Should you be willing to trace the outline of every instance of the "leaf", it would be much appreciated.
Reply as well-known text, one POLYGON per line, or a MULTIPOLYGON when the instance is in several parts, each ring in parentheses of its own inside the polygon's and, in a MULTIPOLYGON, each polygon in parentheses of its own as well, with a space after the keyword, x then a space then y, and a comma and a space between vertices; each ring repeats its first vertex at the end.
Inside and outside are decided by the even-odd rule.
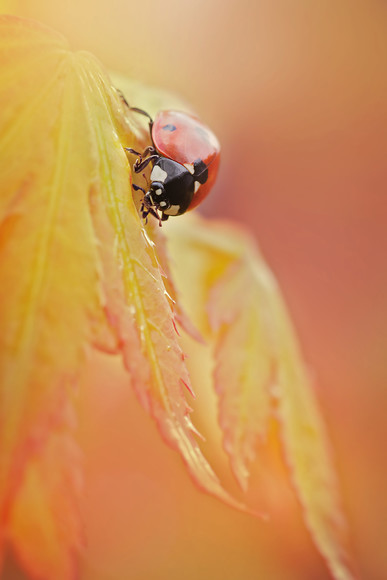
POLYGON ((243 489, 247 488, 249 468, 256 456, 257 444, 265 438, 269 418, 274 415, 279 420, 282 431, 282 443, 292 480, 303 509, 304 520, 317 547, 325 559, 335 580, 350 580, 356 577, 351 568, 343 513, 341 508, 336 477, 330 454, 325 427, 299 351, 297 341, 275 280, 256 249, 254 243, 244 232, 221 222, 208 222, 190 217, 183 217, 168 230, 170 248, 175 265, 173 272, 180 286, 184 285, 187 311, 194 317, 196 312, 208 308, 208 321, 202 321, 201 329, 213 343, 215 364, 214 385, 219 397, 219 419, 223 434, 224 447, 229 456, 232 469, 243 489), (193 283, 184 284, 188 277, 202 283, 201 293, 193 283))
MULTIPOLYGON (((10 17, 0 17, 0 157, 2 181, 0 204, 0 520, 2 544, 7 536, 29 573, 41 578, 67 580, 76 574, 75 555, 81 548, 83 539, 77 504, 81 471, 73 439, 74 389, 91 347, 122 355, 140 402, 156 420, 160 431, 169 445, 180 452, 193 478, 200 487, 238 509, 247 509, 224 490, 198 445, 184 386, 191 386, 173 319, 182 309, 171 304, 161 268, 169 269, 160 232, 157 249, 143 225, 130 189, 130 168, 123 147, 139 142, 144 136, 97 61, 85 52, 72 53, 62 37, 37 24, 10 17)), ((187 277, 194 300, 191 314, 201 333, 215 343, 215 379, 220 405, 225 447, 240 484, 245 488, 257 441, 264 436, 270 401, 276 395, 275 409, 282 425, 283 443, 307 524, 316 543, 337 579, 353 579, 344 558, 345 542, 334 473, 327 447, 324 427, 298 351, 297 344, 275 283, 248 239, 229 227, 182 218, 169 228, 172 247, 184 249, 183 260, 173 271, 187 277), (275 387, 268 390, 271 376, 275 387)), ((169 281, 168 292, 178 295, 169 281)))
POLYGON ((13 502, 10 514, 10 523, 8 534, 20 561, 33 578, 54 578, 58 580, 77 577, 77 553, 80 547, 79 543, 84 543, 82 522, 77 508, 82 488, 80 473, 80 455, 77 447, 68 434, 69 425, 64 421, 62 426, 57 426, 39 455, 31 457, 26 468, 22 483, 17 494, 17 501, 13 502))
MULTIPOLYGON (((0 168, 2 179, 0 206, 0 318, 2 331, 0 337, 0 525, 25 548, 25 537, 15 536, 17 505, 29 503, 32 530, 31 539, 36 539, 51 517, 52 533, 45 540, 46 550, 61 553, 64 574, 53 574, 45 552, 33 553, 34 567, 45 571, 47 578, 69 576, 64 571, 72 569, 73 553, 82 543, 76 505, 70 499, 77 494, 70 484, 58 514, 53 515, 50 494, 59 495, 59 482, 52 480, 50 492, 42 495, 35 512, 31 497, 35 483, 47 469, 48 453, 60 425, 66 424, 73 382, 84 357, 84 347, 91 335, 89 318, 99 311, 98 278, 95 266, 96 248, 90 222, 87 218, 88 202, 85 188, 85 168, 80 161, 85 145, 73 153, 74 143, 81 142, 84 128, 81 115, 73 115, 76 87, 71 72, 72 63, 64 39, 38 25, 3 16, 0 20, 0 168), (63 543, 59 523, 68 507, 67 520, 74 520, 72 537, 63 543), (43 512, 48 516, 39 519, 43 512)), ((78 479, 78 465, 50 453, 51 470, 64 474, 69 483, 78 479)), ((71 431, 61 433, 59 445, 71 445, 71 431)))
POLYGON ((103 100, 103 87, 101 83, 93 86, 91 82, 95 64, 88 58, 88 65, 82 71, 85 94, 93 107, 93 124, 101 162, 104 187, 101 192, 109 223, 101 210, 95 221, 96 234, 106 241, 101 250, 102 266, 105 270, 104 285, 106 300, 106 310, 110 321, 114 321, 127 367, 130 372, 133 385, 141 402, 156 420, 161 432, 168 444, 180 452, 192 477, 201 488, 237 508, 244 510, 244 506, 223 489, 217 477, 204 457, 196 440, 197 432, 190 419, 190 409, 185 398, 186 386, 191 392, 190 381, 176 332, 173 315, 163 280, 155 247, 147 234, 128 193, 127 178, 122 169, 123 165, 118 156, 113 156, 114 148, 122 149, 122 145, 113 134, 104 130, 104 117, 108 112, 108 102, 103 100), (112 269, 112 264, 118 261, 122 269, 112 269))
POLYGON ((0 156, 2 183, 0 202, 0 445, 0 523, 29 572, 43 578, 71 578, 74 572, 74 553, 82 547, 82 536, 76 501, 81 473, 78 461, 60 450, 73 448, 73 427, 68 419, 77 380, 92 345, 113 355, 121 353, 140 401, 156 420, 166 442, 181 453, 194 480, 202 489, 243 510, 244 506, 225 491, 199 448, 185 395, 190 383, 155 248, 143 226, 131 194, 129 165, 123 147, 135 143, 139 133, 135 122, 96 59, 85 52, 71 53, 64 38, 40 25, 12 17, 0 17, 0 156))
POLYGON ((219 396, 219 421, 224 434, 224 447, 230 458, 232 469, 243 490, 247 491, 249 472, 249 466, 255 459, 258 440, 264 440, 271 409, 270 390, 273 377, 274 359, 271 352, 267 334, 266 313, 252 273, 246 265, 245 260, 241 258, 232 264, 211 291, 208 306, 210 324, 216 335, 215 358, 216 363, 214 379, 216 390, 219 396))
POLYGON ((170 258, 165 237, 158 226, 157 222, 153 221, 147 225, 147 230, 151 238, 155 245, 155 250, 157 254, 157 259, 159 263, 160 272, 161 272, 166 293, 170 303, 176 324, 180 327, 195 340, 203 343, 203 338, 198 330, 194 325, 182 306, 181 298, 174 282, 169 262, 170 258))
POLYGON ((282 442, 293 483, 302 506, 305 522, 317 547, 327 562, 333 577, 337 580, 350 580, 356 577, 349 553, 346 524, 339 495, 337 479, 332 462, 326 429, 300 353, 286 309, 276 283, 262 260, 257 257, 253 267, 262 271, 264 277, 257 275, 257 280, 262 286, 264 304, 270 314, 269 324, 271 333, 273 354, 276 358, 275 391, 278 417, 282 428, 282 442))

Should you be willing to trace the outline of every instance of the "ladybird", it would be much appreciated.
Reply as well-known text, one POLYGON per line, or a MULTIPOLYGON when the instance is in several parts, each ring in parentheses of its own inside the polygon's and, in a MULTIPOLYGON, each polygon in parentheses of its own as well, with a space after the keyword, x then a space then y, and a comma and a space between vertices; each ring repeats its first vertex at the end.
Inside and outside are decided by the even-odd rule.
POLYGON ((148 113, 135 107, 130 107, 131 111, 144 115, 148 118, 151 144, 141 153, 129 148, 125 148, 128 152, 138 156, 133 167, 135 173, 140 173, 148 164, 152 164, 149 188, 147 192, 139 186, 133 185, 135 190, 141 190, 144 194, 141 210, 144 220, 150 214, 157 218, 160 224, 171 216, 180 215, 197 206, 208 194, 215 181, 218 169, 220 157, 220 145, 212 131, 193 115, 179 111, 169 110, 163 110, 158 112, 154 120, 148 113))

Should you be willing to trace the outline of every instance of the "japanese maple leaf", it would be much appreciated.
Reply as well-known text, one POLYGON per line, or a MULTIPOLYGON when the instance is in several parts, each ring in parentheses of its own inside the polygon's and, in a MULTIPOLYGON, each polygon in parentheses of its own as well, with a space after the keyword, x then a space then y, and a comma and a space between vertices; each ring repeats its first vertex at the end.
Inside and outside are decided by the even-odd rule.
POLYGON ((242 488, 246 490, 250 465, 256 458, 255 447, 274 411, 282 426, 282 438, 292 476, 314 541, 326 560, 336 580, 353 579, 345 554, 346 543, 334 474, 327 448, 325 431, 278 288, 250 239, 228 227, 182 218, 179 226, 169 228, 167 237, 175 265, 170 264, 163 233, 151 223, 147 228, 139 215, 140 198, 132 196, 131 167, 124 147, 145 147, 148 135, 95 58, 86 52, 72 52, 64 38, 36 23, 5 16, 0 18, 0 143, 1 154, 0 237, 0 550, 11 544, 27 573, 33 578, 67 580, 78 575, 77 558, 85 543, 79 505, 82 489, 82 463, 76 440, 77 389, 91 350, 98 349, 123 359, 130 383, 147 412, 154 418, 166 443, 180 453, 196 485, 231 506, 253 514, 253 510, 224 488, 205 456, 205 443, 199 444, 187 399, 193 391, 176 327, 177 323, 197 339, 201 333, 212 346, 215 365, 214 387, 219 397, 220 423, 231 466, 242 488), (195 310, 191 322, 178 298, 184 291, 195 294, 195 310), (178 281, 189 276, 190 290, 178 281))

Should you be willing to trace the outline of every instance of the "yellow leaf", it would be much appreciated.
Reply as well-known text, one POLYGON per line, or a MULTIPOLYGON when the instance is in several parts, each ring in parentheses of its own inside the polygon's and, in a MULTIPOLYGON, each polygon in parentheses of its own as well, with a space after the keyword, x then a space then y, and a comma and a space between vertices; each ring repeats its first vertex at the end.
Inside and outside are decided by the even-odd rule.
POLYGON ((220 410, 219 421, 224 434, 224 446, 230 458, 232 469, 243 490, 247 490, 250 464, 254 461, 258 440, 265 438, 267 423, 270 413, 270 388, 273 377, 274 363, 267 334, 266 313, 254 276, 243 257, 234 262, 214 286, 209 296, 208 309, 211 326, 216 335, 215 358, 216 363, 214 379, 216 390, 219 396, 220 410))
POLYGON ((340 502, 337 479, 332 462, 327 434, 317 401, 300 354, 298 345, 284 304, 276 283, 262 260, 258 260, 253 266, 265 273, 265 280, 262 285, 263 295, 263 303, 270 315, 268 322, 273 356, 276 361, 276 368, 274 390, 277 406, 278 419, 282 428, 282 441, 292 480, 303 509, 304 520, 318 549, 324 557, 335 580, 352 580, 355 576, 349 554, 346 524, 340 502))
POLYGON ((211 222, 183 216, 178 223, 174 222, 167 230, 174 267, 173 272, 185 301, 186 308, 195 321, 201 320, 201 328, 212 345, 215 365, 214 386, 219 396, 219 419, 223 434, 223 445, 230 459, 231 466, 242 488, 246 490, 250 464, 255 459, 257 444, 264 440, 270 416, 278 417, 282 430, 282 443, 292 480, 302 507, 305 521, 314 541, 336 580, 350 580, 355 577, 349 562, 345 524, 340 502, 335 472, 331 460, 325 427, 297 345, 297 341, 275 280, 249 237, 235 227, 219 222, 211 222))
MULTIPOLYGON (((85 343, 91 339, 90 319, 99 316, 98 274, 95 265, 97 254, 91 222, 87 219, 88 203, 85 187, 85 168, 80 160, 87 147, 85 143, 74 155, 74 143, 83 143, 85 128, 82 117, 74 106, 77 93, 72 58, 62 37, 36 25, 12 18, 1 17, 0 24, 0 168, 2 179, 0 206, 0 324, 0 524, 11 537, 19 537, 17 502, 34 507, 31 502, 51 445, 60 425, 65 424, 74 380, 84 356, 85 343)), ((46 526, 53 526, 53 533, 45 536, 53 552, 61 552, 63 569, 70 570, 73 550, 81 545, 80 526, 74 523, 72 536, 65 544, 59 530, 60 514, 53 516, 50 496, 60 493, 55 480, 50 491, 36 504, 30 537, 34 539, 46 526)), ((76 479, 77 464, 69 461, 62 464, 62 455, 51 454, 51 470, 61 472, 69 481, 67 497, 62 509, 70 509, 68 520, 77 520, 76 508, 71 499, 75 493, 70 483, 76 479)), ((52 577, 44 552, 33 554, 36 569, 45 569, 47 578, 52 577)), ((71 432, 67 430, 60 436, 62 445, 71 445, 71 432)), ((20 537, 20 549, 26 553, 25 546, 20 537)))
POLYGON ((147 225, 147 230, 152 240, 155 244, 155 249, 167 296, 169 297, 175 321, 177 325, 183 329, 193 338, 199 342, 203 342, 203 338, 183 308, 181 298, 174 282, 170 266, 170 258, 167 247, 166 238, 159 227, 157 222, 153 221, 147 225))
POLYGON ((236 507, 243 509, 222 487, 197 444, 185 396, 189 381, 156 251, 145 230, 132 198, 129 164, 123 146, 132 145, 138 137, 136 122, 96 60, 85 52, 71 52, 62 37, 40 25, 12 17, 0 17, 0 169, 2 177, 0 211, 0 522, 28 570, 47 579, 72 577, 74 553, 82 543, 74 483, 81 477, 78 463, 58 449, 71 447, 73 435, 66 411, 73 406, 73 392, 89 349, 93 346, 113 354, 121 352, 138 397, 157 422, 166 441, 181 454, 198 486, 236 507), (63 503, 57 500, 63 492, 63 503), (63 532, 62 521, 68 521, 63 532))
POLYGON ((241 503, 231 497, 222 487, 217 477, 202 453, 196 439, 197 432, 189 417, 191 410, 185 399, 186 387, 191 392, 190 381, 176 331, 173 315, 160 268, 160 261, 153 243, 146 232, 128 192, 127 180, 120 157, 113 154, 116 143, 109 143, 111 138, 105 129, 107 106, 101 98, 102 87, 91 83, 95 64, 88 59, 88 66, 83 69, 85 95, 93 108, 93 124, 101 162, 102 181, 105 186, 101 192, 109 221, 108 225, 104 212, 100 211, 95 224, 97 235, 106 242, 101 249, 107 316, 116 325, 125 362, 131 375, 132 383, 141 402, 156 420, 161 432, 167 443, 180 452, 193 478, 201 488, 239 509, 246 509, 241 503), (118 261, 122 268, 111 267, 118 261))
POLYGON ((39 455, 31 455, 26 467, 22 483, 17 493, 17 499, 13 502, 10 510, 8 536, 20 561, 33 578, 53 578, 59 580, 77 577, 77 554, 83 542, 83 527, 77 507, 81 494, 80 463, 80 453, 68 434, 69 425, 65 422, 57 426, 39 455))
POLYGON ((82 474, 74 442, 74 389, 91 347, 122 356, 132 384, 143 406, 156 420, 163 437, 182 456, 194 481, 203 489, 238 509, 247 509, 224 490, 197 443, 186 397, 190 382, 175 326, 175 318, 195 336, 178 298, 182 278, 191 303, 188 310, 199 331, 213 344, 215 368, 214 383, 218 395, 224 446, 241 487, 246 490, 251 462, 255 459, 257 443, 265 437, 270 412, 279 418, 288 465, 312 536, 336 580, 349 580, 354 577, 347 564, 345 530, 324 427, 279 290, 250 239, 231 227, 183 217, 167 227, 178 289, 168 277, 170 268, 162 233, 153 227, 145 229, 132 196, 130 167, 124 149, 147 138, 137 118, 128 110, 97 61, 88 53, 70 51, 63 37, 35 23, 0 16, 0 168, 2 179, 0 214, 0 550, 8 538, 26 569, 37 578, 67 580, 76 574, 75 553, 81 549, 83 537, 77 502, 82 474))

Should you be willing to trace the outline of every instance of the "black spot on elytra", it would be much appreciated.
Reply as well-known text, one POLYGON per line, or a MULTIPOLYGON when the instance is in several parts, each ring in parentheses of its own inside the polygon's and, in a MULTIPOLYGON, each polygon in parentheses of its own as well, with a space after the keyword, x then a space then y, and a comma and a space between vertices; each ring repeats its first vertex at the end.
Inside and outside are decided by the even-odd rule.
POLYGON ((204 184, 207 181, 208 177, 208 170, 207 166, 201 159, 197 159, 194 163, 194 176, 195 180, 199 182, 200 184, 204 184))
POLYGON ((175 125, 171 124, 167 124, 162 127, 163 130, 172 132, 176 130, 177 129, 175 125))

